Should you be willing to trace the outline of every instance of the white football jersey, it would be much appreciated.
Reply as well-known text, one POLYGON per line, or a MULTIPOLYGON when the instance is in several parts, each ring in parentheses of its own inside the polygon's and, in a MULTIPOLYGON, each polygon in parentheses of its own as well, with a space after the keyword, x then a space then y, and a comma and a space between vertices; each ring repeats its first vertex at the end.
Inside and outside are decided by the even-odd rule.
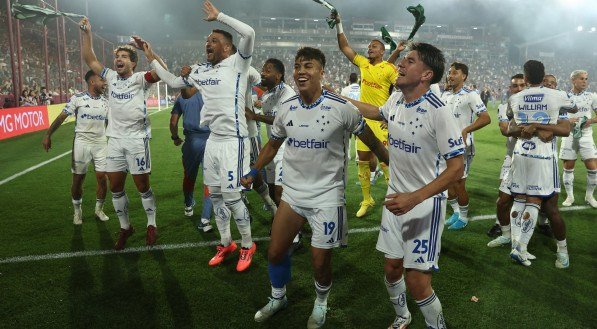
MULTIPOLYGON (((277 116, 283 103, 287 100, 296 95, 295 91, 286 83, 282 82, 263 95, 262 104, 262 110, 264 115, 269 116, 277 116)), ((271 138, 272 132, 272 126, 266 124, 266 130, 268 138, 271 138)), ((284 149, 284 143, 278 151, 279 152, 284 149)))
MULTIPOLYGON (((436 178, 445 170, 446 164, 445 160, 464 154, 464 144, 462 139, 461 132, 451 111, 432 91, 428 91, 422 96, 413 102, 405 103, 401 93, 393 93, 385 104, 379 108, 381 115, 388 124, 388 147, 390 158, 390 179, 388 187, 388 193, 401 192, 412 192, 419 189, 428 184, 436 178)), ((437 196, 444 197, 443 191, 437 196)))
MULTIPOLYGON (((592 112, 597 111, 597 94, 585 91, 578 94, 570 94, 572 100, 575 104, 578 109, 578 113, 569 113, 568 116, 570 118, 576 118, 585 117, 588 119, 592 119, 592 112)), ((590 126, 583 129, 583 135, 592 134, 592 127, 590 126)))
POLYGON ((344 87, 341 91, 341 95, 355 100, 359 100, 360 99, 361 89, 359 84, 355 83, 354 83, 344 87))
POLYGON ((145 79, 146 72, 139 72, 133 73, 129 78, 122 78, 114 70, 104 67, 100 75, 107 82, 108 90, 108 123, 106 134, 109 137, 124 138, 151 138, 151 128, 146 105, 146 100, 148 96, 148 91, 152 84, 145 79))
MULTIPOLYGON (((247 87, 245 95, 245 107, 249 108, 250 110, 254 110, 254 106, 252 94, 252 87, 260 83, 261 79, 261 75, 254 67, 250 66, 249 68, 248 77, 247 87)), ((253 120, 247 120, 248 137, 257 137, 258 133, 257 122, 253 120)))
MULTIPOLYGON (((473 123, 475 119, 474 115, 478 116, 482 113, 487 111, 486 107, 482 101, 479 94, 473 90, 468 89, 463 87, 461 90, 451 96, 451 98, 447 99, 449 107, 450 107, 461 132, 465 128, 473 123)), ((473 133, 469 133, 467 137, 467 145, 473 145, 474 141, 473 137, 473 133)))
MULTIPOLYGON (((511 117, 508 116, 507 112, 508 106, 504 103, 505 104, 500 104, 498 107, 497 118, 498 116, 498 122, 510 122, 511 118, 511 117)), ((507 151, 507 155, 512 156, 514 148, 516 142, 516 138, 509 136, 511 137, 507 137, 506 145, 507 151)))
POLYGON ((345 204, 345 189, 347 170, 347 163, 346 148, 351 133, 358 135, 364 130, 365 124, 363 118, 355 106, 333 93, 323 91, 321 97, 314 103, 308 106, 303 103, 298 95, 290 98, 282 104, 276 116, 272 129, 272 139, 285 139, 286 146, 283 157, 283 166, 284 174, 282 199, 292 205, 314 208, 319 208, 340 206, 345 204))
POLYGON ((106 142, 106 123, 108 111, 108 100, 103 96, 93 97, 87 92, 75 94, 68 102, 63 110, 64 113, 70 116, 75 116, 75 128, 76 138, 88 142, 106 142))
MULTIPOLYGON (((543 87, 530 87, 510 97, 509 102, 509 106, 512 112, 516 124, 522 125, 534 123, 555 125, 559 119, 567 119, 565 112, 561 115, 560 111, 570 109, 574 107, 574 103, 566 92, 543 87)), ((555 157, 557 143, 555 137, 551 142, 545 143, 535 136, 530 139, 518 139, 513 153, 532 158, 550 159, 555 157)))

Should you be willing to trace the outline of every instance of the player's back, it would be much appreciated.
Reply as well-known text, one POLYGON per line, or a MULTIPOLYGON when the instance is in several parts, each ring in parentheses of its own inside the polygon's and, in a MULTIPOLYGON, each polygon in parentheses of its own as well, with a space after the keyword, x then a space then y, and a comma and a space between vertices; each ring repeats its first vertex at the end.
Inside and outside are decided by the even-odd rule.
POLYGON ((360 84, 354 83, 343 88, 341 92, 341 95, 355 100, 359 100, 360 99, 361 89, 359 85, 360 84))
POLYGON ((180 97, 177 100, 178 105, 173 108, 173 112, 179 112, 179 114, 182 114, 183 122, 183 132, 185 135, 194 134, 209 134, 210 131, 208 127, 200 125, 200 120, 202 109, 204 104, 203 102, 202 95, 198 92, 191 97, 187 99, 180 97))
POLYGON ((201 125, 210 127, 212 137, 218 136, 225 137, 248 137, 248 132, 246 119, 244 114, 245 98, 247 87, 247 81, 248 67, 244 69, 236 62, 243 60, 237 52, 214 66, 208 63, 193 66, 188 81, 201 92, 204 102, 204 106, 201 118, 201 125))

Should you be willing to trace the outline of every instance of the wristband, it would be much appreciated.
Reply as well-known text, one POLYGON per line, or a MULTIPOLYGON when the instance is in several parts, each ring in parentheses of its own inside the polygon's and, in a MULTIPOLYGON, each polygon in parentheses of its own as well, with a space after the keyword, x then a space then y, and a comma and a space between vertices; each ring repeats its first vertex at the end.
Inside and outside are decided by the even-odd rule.
POLYGON ((342 23, 341 21, 340 23, 336 24, 337 34, 342 34, 344 33, 342 23))
POLYGON ((255 168, 251 168, 250 172, 245 176, 248 177, 255 178, 257 175, 259 171, 255 168))

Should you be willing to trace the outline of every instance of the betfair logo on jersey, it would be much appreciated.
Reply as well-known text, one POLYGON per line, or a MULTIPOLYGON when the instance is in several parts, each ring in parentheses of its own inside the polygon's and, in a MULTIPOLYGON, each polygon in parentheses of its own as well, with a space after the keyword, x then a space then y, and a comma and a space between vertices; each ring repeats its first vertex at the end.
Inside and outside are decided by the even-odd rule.
POLYGON ((94 120, 105 121, 106 119, 106 117, 102 115, 96 115, 84 114, 79 117, 82 119, 94 120))
POLYGON ((116 98, 114 99, 125 100, 131 99, 133 98, 135 94, 133 93, 116 93, 113 91, 111 91, 111 97, 116 98))
POLYGON ((452 138, 451 137, 448 141, 448 143, 450 147, 461 146, 463 143, 463 139, 464 138, 460 137, 456 140, 455 140, 452 138))
POLYGON ((543 100, 544 96, 544 94, 536 94, 532 95, 525 95, 524 98, 524 102, 540 102, 543 100))
POLYGON ((217 79, 210 78, 202 80, 197 80, 196 83, 202 86, 219 85, 219 84, 221 81, 221 79, 217 79))
POLYGON ((328 147, 329 141, 321 140, 322 141, 317 141, 314 139, 301 140, 293 138, 288 138, 287 141, 288 146, 297 147, 295 148, 312 149, 327 149, 328 147))
POLYGON ((408 153, 412 153, 416 154, 422 148, 413 143, 411 144, 410 144, 399 138, 400 139, 395 139, 390 135, 388 139, 388 144, 399 149, 408 153))
POLYGON ((522 144, 522 148, 525 150, 530 151, 535 149, 536 148, 536 144, 534 142, 530 141, 524 141, 522 144))

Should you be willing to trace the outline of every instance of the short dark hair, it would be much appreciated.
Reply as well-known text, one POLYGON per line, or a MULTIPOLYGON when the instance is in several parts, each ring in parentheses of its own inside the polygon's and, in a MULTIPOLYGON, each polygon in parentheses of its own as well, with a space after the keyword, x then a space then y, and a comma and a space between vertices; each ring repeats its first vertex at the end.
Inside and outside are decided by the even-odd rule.
POLYGON ((92 70, 90 70, 85 74, 84 79, 87 84, 91 78, 91 77, 98 75, 92 70))
POLYGON ((510 80, 519 79, 524 79, 524 75, 520 73, 518 74, 516 74, 511 77, 510 80))
POLYGON ((316 60, 321 63, 322 68, 325 68, 326 58, 325 60, 325 55, 319 49, 310 47, 301 47, 297 52, 296 57, 295 55, 295 60, 302 58, 306 60, 316 60))
POLYGON ((358 80, 358 75, 354 72, 350 74, 349 78, 349 82, 352 83, 356 83, 358 80))
POLYGON ((466 75, 466 78, 463 80, 465 81, 467 80, 469 72, 468 66, 466 64, 458 62, 454 62, 449 66, 451 67, 455 67, 453 68, 462 72, 462 73, 466 75))
POLYGON ((231 44, 233 44, 233 38, 232 34, 224 30, 218 29, 214 29, 213 28, 212 33, 215 33, 222 34, 227 41, 231 44))
POLYGON ((275 58, 268 58, 265 62, 264 64, 271 64, 277 72, 281 74, 282 75, 281 80, 283 82, 284 82, 285 70, 284 64, 279 59, 275 58))
POLYGON ((385 51, 385 45, 381 40, 377 39, 372 39, 371 42, 376 42, 380 43, 384 51, 385 51))
POLYGON ((136 51, 135 48, 129 45, 120 45, 122 46, 118 46, 114 51, 114 54, 116 54, 120 51, 124 51, 128 53, 130 58, 131 62, 137 63, 138 61, 138 56, 136 51))
POLYGON ((543 63, 539 61, 535 60, 528 60, 523 66, 524 75, 526 80, 531 84, 541 84, 545 75, 545 69, 543 63))
MULTIPOLYGON (((552 74, 545 74, 544 78, 547 77, 552 77, 556 80, 557 80, 556 76, 552 74)), ((522 73, 521 76, 523 76, 522 73)))
POLYGON ((430 44, 426 43, 418 42, 409 44, 409 51, 417 51, 420 60, 426 65, 433 71, 433 77, 430 84, 434 84, 440 82, 444 73, 445 67, 445 58, 441 50, 430 44))
POLYGON ((237 51, 237 47, 233 44, 231 44, 231 55, 236 53, 237 51))

